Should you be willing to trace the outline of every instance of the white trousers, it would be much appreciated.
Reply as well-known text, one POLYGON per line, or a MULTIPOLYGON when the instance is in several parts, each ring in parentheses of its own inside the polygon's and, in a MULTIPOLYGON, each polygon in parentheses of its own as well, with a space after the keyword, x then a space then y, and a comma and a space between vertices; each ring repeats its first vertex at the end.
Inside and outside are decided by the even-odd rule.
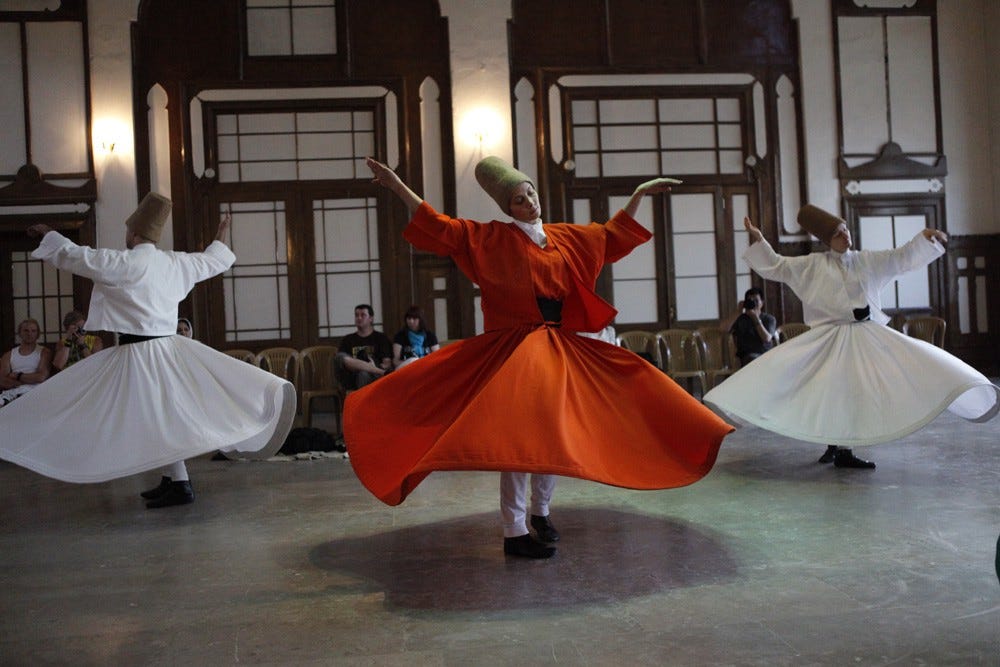
POLYGON ((185 461, 181 460, 162 469, 162 476, 170 477, 173 482, 183 481, 189 481, 189 476, 186 467, 185 461))
MULTIPOLYGON (((504 537, 517 537, 528 533, 526 518, 526 499, 529 473, 520 473, 502 472, 500 478, 500 506, 504 537)), ((544 474, 531 474, 531 515, 549 516, 549 504, 553 494, 557 476, 544 474)))

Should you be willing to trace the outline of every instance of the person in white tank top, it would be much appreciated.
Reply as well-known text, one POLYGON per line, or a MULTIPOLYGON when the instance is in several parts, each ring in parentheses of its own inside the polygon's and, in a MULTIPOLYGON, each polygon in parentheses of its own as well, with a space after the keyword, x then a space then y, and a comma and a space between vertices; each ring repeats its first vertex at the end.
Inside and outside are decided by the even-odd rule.
POLYGON ((7 404, 30 390, 36 385, 48 378, 50 372, 52 355, 50 350, 37 342, 40 334, 40 327, 37 321, 29 318, 21 322, 18 326, 19 345, 6 352, 0 360, 0 407, 7 404))

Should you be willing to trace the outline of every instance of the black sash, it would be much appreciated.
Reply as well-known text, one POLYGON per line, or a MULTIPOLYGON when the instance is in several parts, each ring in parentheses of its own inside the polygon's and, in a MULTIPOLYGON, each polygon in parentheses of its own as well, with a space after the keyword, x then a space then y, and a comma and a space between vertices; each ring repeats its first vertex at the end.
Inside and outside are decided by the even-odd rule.
POLYGON ((543 297, 537 297, 538 306, 544 322, 552 326, 559 326, 561 323, 562 300, 550 299, 543 297))
POLYGON ((866 321, 870 319, 870 307, 871 306, 867 305, 863 308, 857 308, 853 309, 853 313, 856 321, 866 321))
POLYGON ((166 336, 158 335, 151 336, 123 333, 118 333, 118 344, 123 345, 147 341, 166 336))

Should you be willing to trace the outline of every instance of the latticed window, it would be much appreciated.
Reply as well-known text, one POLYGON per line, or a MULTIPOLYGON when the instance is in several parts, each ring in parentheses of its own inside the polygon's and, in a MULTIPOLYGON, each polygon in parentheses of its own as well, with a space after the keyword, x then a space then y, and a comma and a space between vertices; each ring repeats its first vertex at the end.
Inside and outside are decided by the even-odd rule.
POLYGON ((14 321, 15 326, 25 319, 32 318, 38 320, 41 332, 40 341, 50 343, 57 341, 62 331, 62 316, 74 308, 73 278, 71 273, 60 271, 48 264, 31 258, 31 253, 26 251, 16 251, 11 253, 11 280, 14 321))
POLYGON ((374 112, 345 110, 341 111, 219 114, 217 120, 218 158, 219 179, 221 183, 264 181, 294 181, 363 178, 368 173, 364 164, 364 158, 375 153, 374 112))
POLYGON ((227 342, 239 342, 289 338, 291 333, 288 284, 288 259, 284 202, 228 203, 223 210, 230 210, 232 217, 231 246, 238 260, 223 276, 225 303, 225 336, 227 342))
POLYGON ((247 53, 251 56, 283 56, 328 55, 337 53, 336 30, 336 3, 332 0, 246 0, 247 53))
POLYGON ((319 200, 313 201, 315 261, 318 315, 318 334, 320 338, 336 337, 353 332, 355 328, 353 317, 355 304, 367 303, 373 306, 377 318, 381 318, 381 276, 379 268, 378 232, 376 202, 374 198, 319 200))
POLYGON ((742 174, 744 169, 743 121, 739 97, 711 97, 685 98, 653 96, 635 99, 582 99, 575 95, 571 105, 571 122, 575 173, 578 178, 643 175, 668 173, 701 174, 742 174))

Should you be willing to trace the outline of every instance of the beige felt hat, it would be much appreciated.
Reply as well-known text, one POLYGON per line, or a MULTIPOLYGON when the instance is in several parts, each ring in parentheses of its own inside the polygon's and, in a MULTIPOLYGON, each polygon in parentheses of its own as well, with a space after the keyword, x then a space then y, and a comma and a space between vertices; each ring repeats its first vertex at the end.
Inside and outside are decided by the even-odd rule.
POLYGON ((510 214, 510 200, 513 189, 522 183, 527 182, 535 187, 533 179, 496 156, 490 156, 481 160, 475 167, 475 176, 480 185, 505 213, 510 214))
POLYGON ((813 205, 804 205, 798 213, 797 220, 799 225, 824 243, 828 245, 841 224, 846 224, 843 219, 813 205))
POLYGON ((134 233, 154 243, 158 243, 164 226, 171 210, 172 205, 170 200, 154 192, 151 192, 145 196, 136 209, 125 221, 126 226, 134 233))

